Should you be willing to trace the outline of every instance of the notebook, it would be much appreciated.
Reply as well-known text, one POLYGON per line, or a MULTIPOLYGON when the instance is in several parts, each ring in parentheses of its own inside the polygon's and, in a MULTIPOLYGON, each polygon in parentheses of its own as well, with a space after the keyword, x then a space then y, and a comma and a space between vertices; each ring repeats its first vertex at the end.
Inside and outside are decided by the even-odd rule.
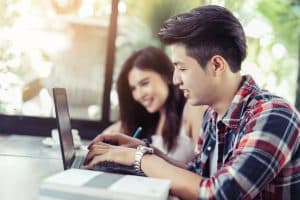
POLYGON ((50 176, 43 180, 39 189, 39 200, 116 200, 166 200, 168 197, 170 185, 170 180, 128 175, 123 175, 119 174, 96 171, 77 169, 69 169, 50 176))
MULTIPOLYGON (((76 155, 75 147, 73 141, 72 131, 68 105, 66 90, 65 88, 53 88, 53 94, 55 109, 57 123, 58 127, 60 146, 62 156, 64 171, 71 168, 75 168, 79 169, 84 167, 83 166, 86 154, 76 155)), ((110 172, 114 173, 129 174, 137 175, 133 167, 119 164, 111 162, 102 162, 95 166, 93 170, 110 172)))

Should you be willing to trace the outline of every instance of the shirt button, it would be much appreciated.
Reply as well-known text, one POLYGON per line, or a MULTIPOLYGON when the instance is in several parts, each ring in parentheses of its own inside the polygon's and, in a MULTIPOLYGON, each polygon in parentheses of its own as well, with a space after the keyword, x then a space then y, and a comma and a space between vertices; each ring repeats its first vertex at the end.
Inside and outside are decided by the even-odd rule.
POLYGON ((222 121, 219 121, 217 124, 217 128, 220 129, 224 126, 223 125, 222 121))
POLYGON ((211 151, 211 146, 210 146, 206 149, 209 151, 211 151))

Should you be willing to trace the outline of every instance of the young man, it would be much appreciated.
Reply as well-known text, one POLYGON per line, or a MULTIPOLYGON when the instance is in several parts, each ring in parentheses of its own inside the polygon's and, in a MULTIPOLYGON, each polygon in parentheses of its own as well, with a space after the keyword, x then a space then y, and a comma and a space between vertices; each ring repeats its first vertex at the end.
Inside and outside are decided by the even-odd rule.
POLYGON ((202 131, 199 141, 200 154, 187 165, 185 169, 152 153, 151 149, 141 146, 136 149, 125 147, 123 145, 134 146, 144 143, 121 134, 107 135, 98 136, 93 142, 87 160, 87 168, 105 160, 134 166, 138 172, 144 173, 148 176, 171 179, 171 193, 184 199, 300 199, 300 116, 296 109, 281 98, 259 88, 250 76, 244 76, 240 74, 241 63, 246 55, 246 41, 243 29, 238 20, 227 9, 217 6, 204 6, 195 9, 188 13, 181 14, 168 20, 159 33, 160 38, 163 43, 170 45, 175 69, 173 80, 183 91, 190 104, 195 105, 209 105, 210 107, 204 115, 202 131), (103 143, 107 141, 116 142, 122 146, 114 146, 103 143))

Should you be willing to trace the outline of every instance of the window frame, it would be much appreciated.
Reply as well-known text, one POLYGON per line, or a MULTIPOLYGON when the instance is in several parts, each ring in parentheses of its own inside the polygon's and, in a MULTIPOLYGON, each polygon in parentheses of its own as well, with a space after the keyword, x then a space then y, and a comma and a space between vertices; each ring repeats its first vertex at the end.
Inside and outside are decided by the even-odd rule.
MULTIPOLYGON (((80 134, 83 139, 92 139, 107 126, 112 123, 110 120, 110 94, 112 86, 113 76, 113 72, 115 60, 115 43, 117 31, 118 7, 119 0, 111 0, 111 11, 108 34, 108 39, 106 49, 105 70, 103 91, 102 102, 102 114, 100 120, 71 119, 71 124, 73 129, 78 129, 80 134)), ((47 136, 51 135, 51 130, 57 128, 56 119, 52 117, 40 117, 32 116, 16 115, 12 115, 0 114, 0 134, 15 134, 24 135, 43 136, 47 136)))

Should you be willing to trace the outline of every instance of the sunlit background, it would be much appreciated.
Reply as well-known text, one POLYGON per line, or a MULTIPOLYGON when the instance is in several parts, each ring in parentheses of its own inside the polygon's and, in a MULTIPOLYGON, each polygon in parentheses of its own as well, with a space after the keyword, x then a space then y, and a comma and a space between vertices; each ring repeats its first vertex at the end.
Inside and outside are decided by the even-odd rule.
MULTIPOLYGON (((67 88, 71 115, 73 118, 98 120, 101 115, 101 110, 104 79, 104 70, 111 4, 111 0, 0 0, 0 114, 34 116, 53 116, 52 87, 63 87, 67 88)), ((156 35, 164 20, 171 16, 200 5, 213 3, 227 7, 239 18, 245 29, 248 42, 248 56, 243 65, 243 73, 251 74, 262 87, 284 97, 294 105, 296 97, 298 65, 298 50, 300 30, 300 3, 296 0, 253 0, 249 1, 237 0, 213 0, 209 1, 193 0, 186 1, 178 0, 145 0, 141 1, 131 0, 119 0, 118 32, 116 42, 116 59, 113 80, 116 80, 120 66, 125 59, 133 51, 148 45, 164 48, 159 42, 156 35)), ((113 85, 111 93, 111 116, 112 120, 116 119, 118 104, 116 92, 113 85)))

